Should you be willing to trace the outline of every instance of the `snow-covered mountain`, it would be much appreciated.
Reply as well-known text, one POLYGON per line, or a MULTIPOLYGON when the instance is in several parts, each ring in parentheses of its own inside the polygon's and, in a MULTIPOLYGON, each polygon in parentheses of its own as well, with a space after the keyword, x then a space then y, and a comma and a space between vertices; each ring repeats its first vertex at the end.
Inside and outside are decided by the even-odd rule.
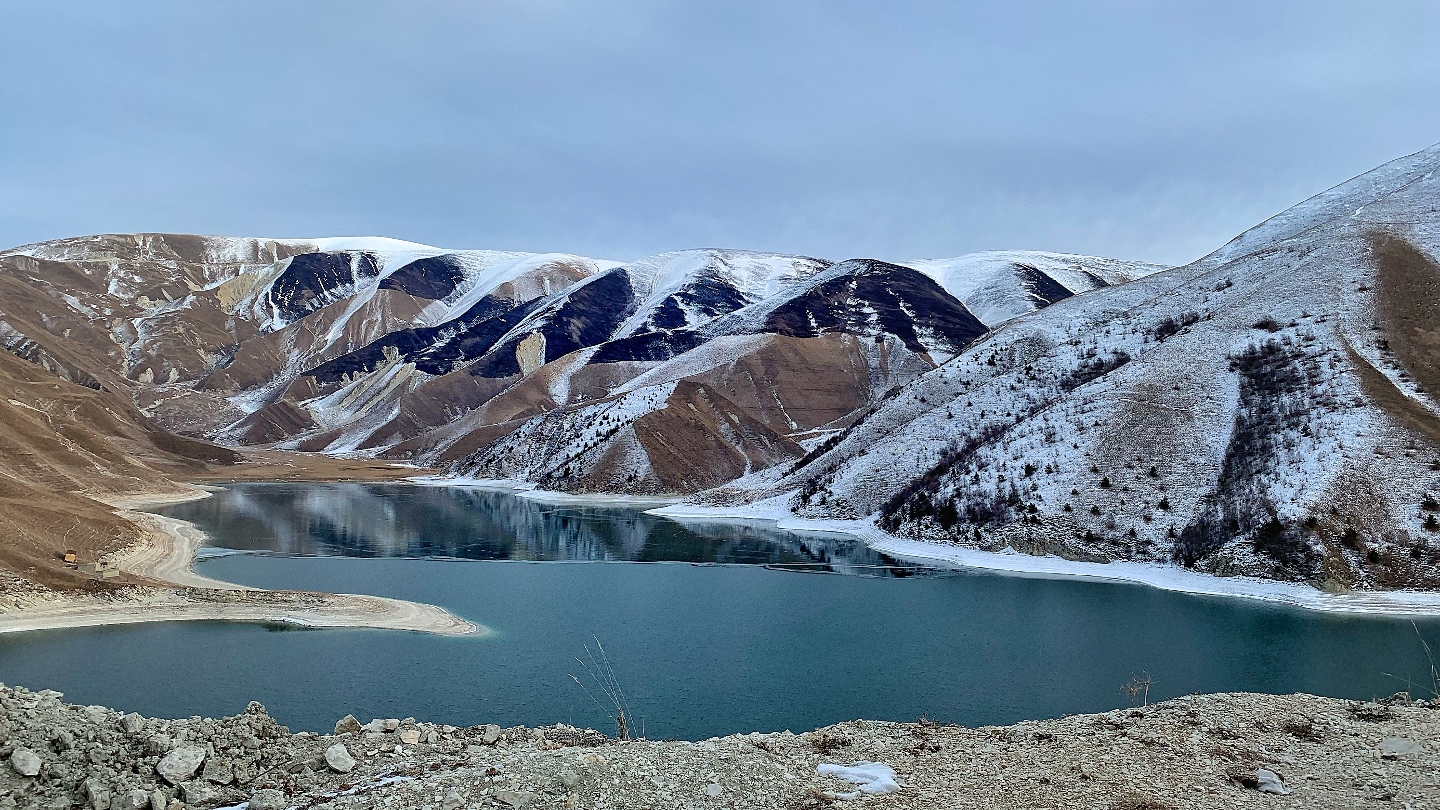
MULTIPOLYGON (((819 518, 874 518, 889 532, 941 543, 1097 560, 1126 559, 1171 561, 1217 574, 1244 573, 1333 587, 1434 587, 1440 583, 1440 213, 1440 146, 1380 167, 1282 213, 1193 264, 1072 297, 1006 322, 952 359, 922 374, 793 464, 758 472, 705 496, 712 502, 781 498, 798 514, 819 518)), ((933 263, 920 265, 973 307, 976 300, 933 263)))
POLYGON ((1045 307, 1079 293, 1128 282, 1168 268, 1158 265, 1097 257, 1034 251, 985 251, 948 259, 927 259, 904 261, 900 264, 919 270, 934 279, 959 300, 980 320, 990 326, 1045 307))
POLYGON ((911 266, 867 259, 835 262, 808 257, 717 249, 677 251, 624 263, 560 254, 449 250, 387 238, 263 239, 141 234, 80 237, 0 252, 0 344, 64 380, 124 395, 147 418, 173 431, 228 443, 378 455, 442 464, 470 474, 530 479, 564 489, 691 493, 797 458, 892 390, 961 352, 995 323, 1003 307, 992 302, 978 319, 954 293, 985 294, 1019 312, 1157 268, 1056 254, 987 254, 911 266))
POLYGON ((1440 585, 1440 388, 1440 146, 1387 164, 1270 219, 1205 258, 1180 269, 1061 254, 1008 252, 893 263, 716 250, 678 251, 623 264, 570 255, 448 250, 384 239, 274 240, 140 234, 62 240, 0 252, 0 373, 17 393, 0 410, 13 452, 0 472, 16 506, 35 500, 16 480, 75 482, 89 464, 106 480, 148 480, 224 449, 178 437, 415 460, 473 476, 519 479, 570 492, 687 493, 706 503, 768 502, 807 517, 876 520, 885 530, 927 541, 1077 558, 1169 561, 1218 574, 1246 573, 1336 588, 1440 585))

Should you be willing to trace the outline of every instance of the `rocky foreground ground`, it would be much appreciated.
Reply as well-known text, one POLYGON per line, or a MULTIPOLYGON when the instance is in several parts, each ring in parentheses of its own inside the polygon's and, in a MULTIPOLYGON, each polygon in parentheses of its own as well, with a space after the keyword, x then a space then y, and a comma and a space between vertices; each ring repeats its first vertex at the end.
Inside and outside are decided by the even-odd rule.
POLYGON ((616 741, 594 731, 564 726, 501 729, 495 725, 464 728, 394 719, 340 720, 333 735, 291 734, 255 702, 235 718, 156 720, 101 707, 65 704, 60 693, 0 687, 0 808, 88 808, 116 810, 246 807, 250 810, 384 808, 694 808, 1102 808, 1106 810, 1162 810, 1166 808, 1440 808, 1440 702, 1410 701, 1403 695, 1380 703, 1360 703, 1303 695, 1224 694, 1186 697, 1147 707, 976 729, 927 723, 849 722, 803 734, 750 734, 696 742, 616 741))

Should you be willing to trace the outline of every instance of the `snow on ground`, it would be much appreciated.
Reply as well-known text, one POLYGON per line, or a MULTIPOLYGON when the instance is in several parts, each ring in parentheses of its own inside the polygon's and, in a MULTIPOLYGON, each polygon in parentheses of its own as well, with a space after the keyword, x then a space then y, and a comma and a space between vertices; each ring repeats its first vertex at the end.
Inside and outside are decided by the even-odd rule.
POLYGON ((1309 586, 1248 577, 1217 577, 1166 564, 1125 562, 1091 563, 1009 552, 991 552, 895 537, 882 531, 870 520, 814 520, 797 517, 788 509, 789 496, 780 496, 761 502, 733 507, 707 507, 684 503, 648 510, 649 514, 691 523, 722 521, 772 521, 778 530, 839 533, 853 536, 877 551, 908 563, 1044 578, 1069 578, 1101 582, 1129 583, 1202 596, 1215 596, 1251 599, 1322 612, 1408 616, 1440 616, 1440 593, 1411 591, 1358 592, 1330 594, 1309 586))
POLYGON ((900 788, 895 770, 884 763, 862 760, 850 766, 822 763, 817 766, 817 774, 822 775, 829 775, 858 786, 856 791, 830 794, 836 798, 844 800, 854 800, 866 795, 881 795, 899 792, 900 788))
POLYGON ((1167 269, 1162 265, 1089 256, 1035 251, 985 251, 944 259, 924 259, 896 262, 926 274, 963 303, 982 322, 991 327, 1045 305, 1035 297, 1044 293, 1021 273, 1026 267, 1042 273, 1072 293, 1080 293, 1106 286, 1124 283, 1167 269))
POLYGON ((704 291, 695 289, 697 284, 715 284, 732 289, 749 303, 768 298, 825 268, 829 262, 808 257, 737 250, 700 249, 671 252, 644 258, 625 265, 626 271, 642 301, 635 311, 617 330, 615 337, 625 337, 642 331, 659 306, 673 295, 685 313, 687 326, 703 325, 714 317, 698 308, 687 298, 704 296, 704 291))

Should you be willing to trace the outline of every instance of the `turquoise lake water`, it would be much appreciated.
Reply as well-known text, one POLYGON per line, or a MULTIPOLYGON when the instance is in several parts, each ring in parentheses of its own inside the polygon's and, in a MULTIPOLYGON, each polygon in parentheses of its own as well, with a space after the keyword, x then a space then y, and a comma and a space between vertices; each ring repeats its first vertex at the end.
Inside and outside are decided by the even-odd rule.
MULTIPOLYGON (((234 714, 255 698, 292 729, 327 730, 340 716, 415 718, 454 725, 575 723, 613 732, 608 716, 570 679, 599 638, 634 713, 650 738, 698 738, 756 730, 804 730, 847 719, 936 720, 982 725, 1128 706, 1123 684, 1148 673, 1152 700, 1198 691, 1309 692, 1361 700, 1431 681, 1416 629, 1408 620, 1328 615, 1234 599, 1190 596, 1134 585, 939 571, 900 564, 846 539, 733 524, 687 526, 628 508, 546 504, 497 491, 404 485, 244 484, 207 499, 161 510, 200 525, 214 540, 197 568, 205 575, 261 587, 367 593, 434 603, 495 630, 487 637, 444 638, 395 631, 290 629, 226 623, 176 623, 0 635, 0 681, 64 691, 68 700, 163 716, 234 714)), ((1427 620, 1417 630, 1438 647, 1440 622, 1427 620)))

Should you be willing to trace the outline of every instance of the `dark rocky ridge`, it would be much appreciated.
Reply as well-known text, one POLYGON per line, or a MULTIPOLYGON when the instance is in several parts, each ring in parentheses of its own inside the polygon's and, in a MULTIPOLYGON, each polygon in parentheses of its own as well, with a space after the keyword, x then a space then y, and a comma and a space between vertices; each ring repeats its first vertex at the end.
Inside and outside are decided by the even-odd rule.
POLYGON ((886 333, 899 337, 910 350, 919 354, 928 352, 933 347, 921 340, 920 331, 935 336, 943 349, 950 353, 958 353, 988 331, 987 327, 971 314, 965 306, 928 277, 912 269, 871 259, 858 259, 835 264, 827 274, 836 276, 809 289, 772 310, 765 323, 766 330, 793 337, 815 337, 826 332, 842 332, 870 336, 886 333))
POLYGON ((273 283, 268 298, 277 315, 286 323, 294 322, 351 292, 359 281, 375 278, 379 273, 378 259, 373 253, 353 251, 304 253, 293 257, 273 283))

